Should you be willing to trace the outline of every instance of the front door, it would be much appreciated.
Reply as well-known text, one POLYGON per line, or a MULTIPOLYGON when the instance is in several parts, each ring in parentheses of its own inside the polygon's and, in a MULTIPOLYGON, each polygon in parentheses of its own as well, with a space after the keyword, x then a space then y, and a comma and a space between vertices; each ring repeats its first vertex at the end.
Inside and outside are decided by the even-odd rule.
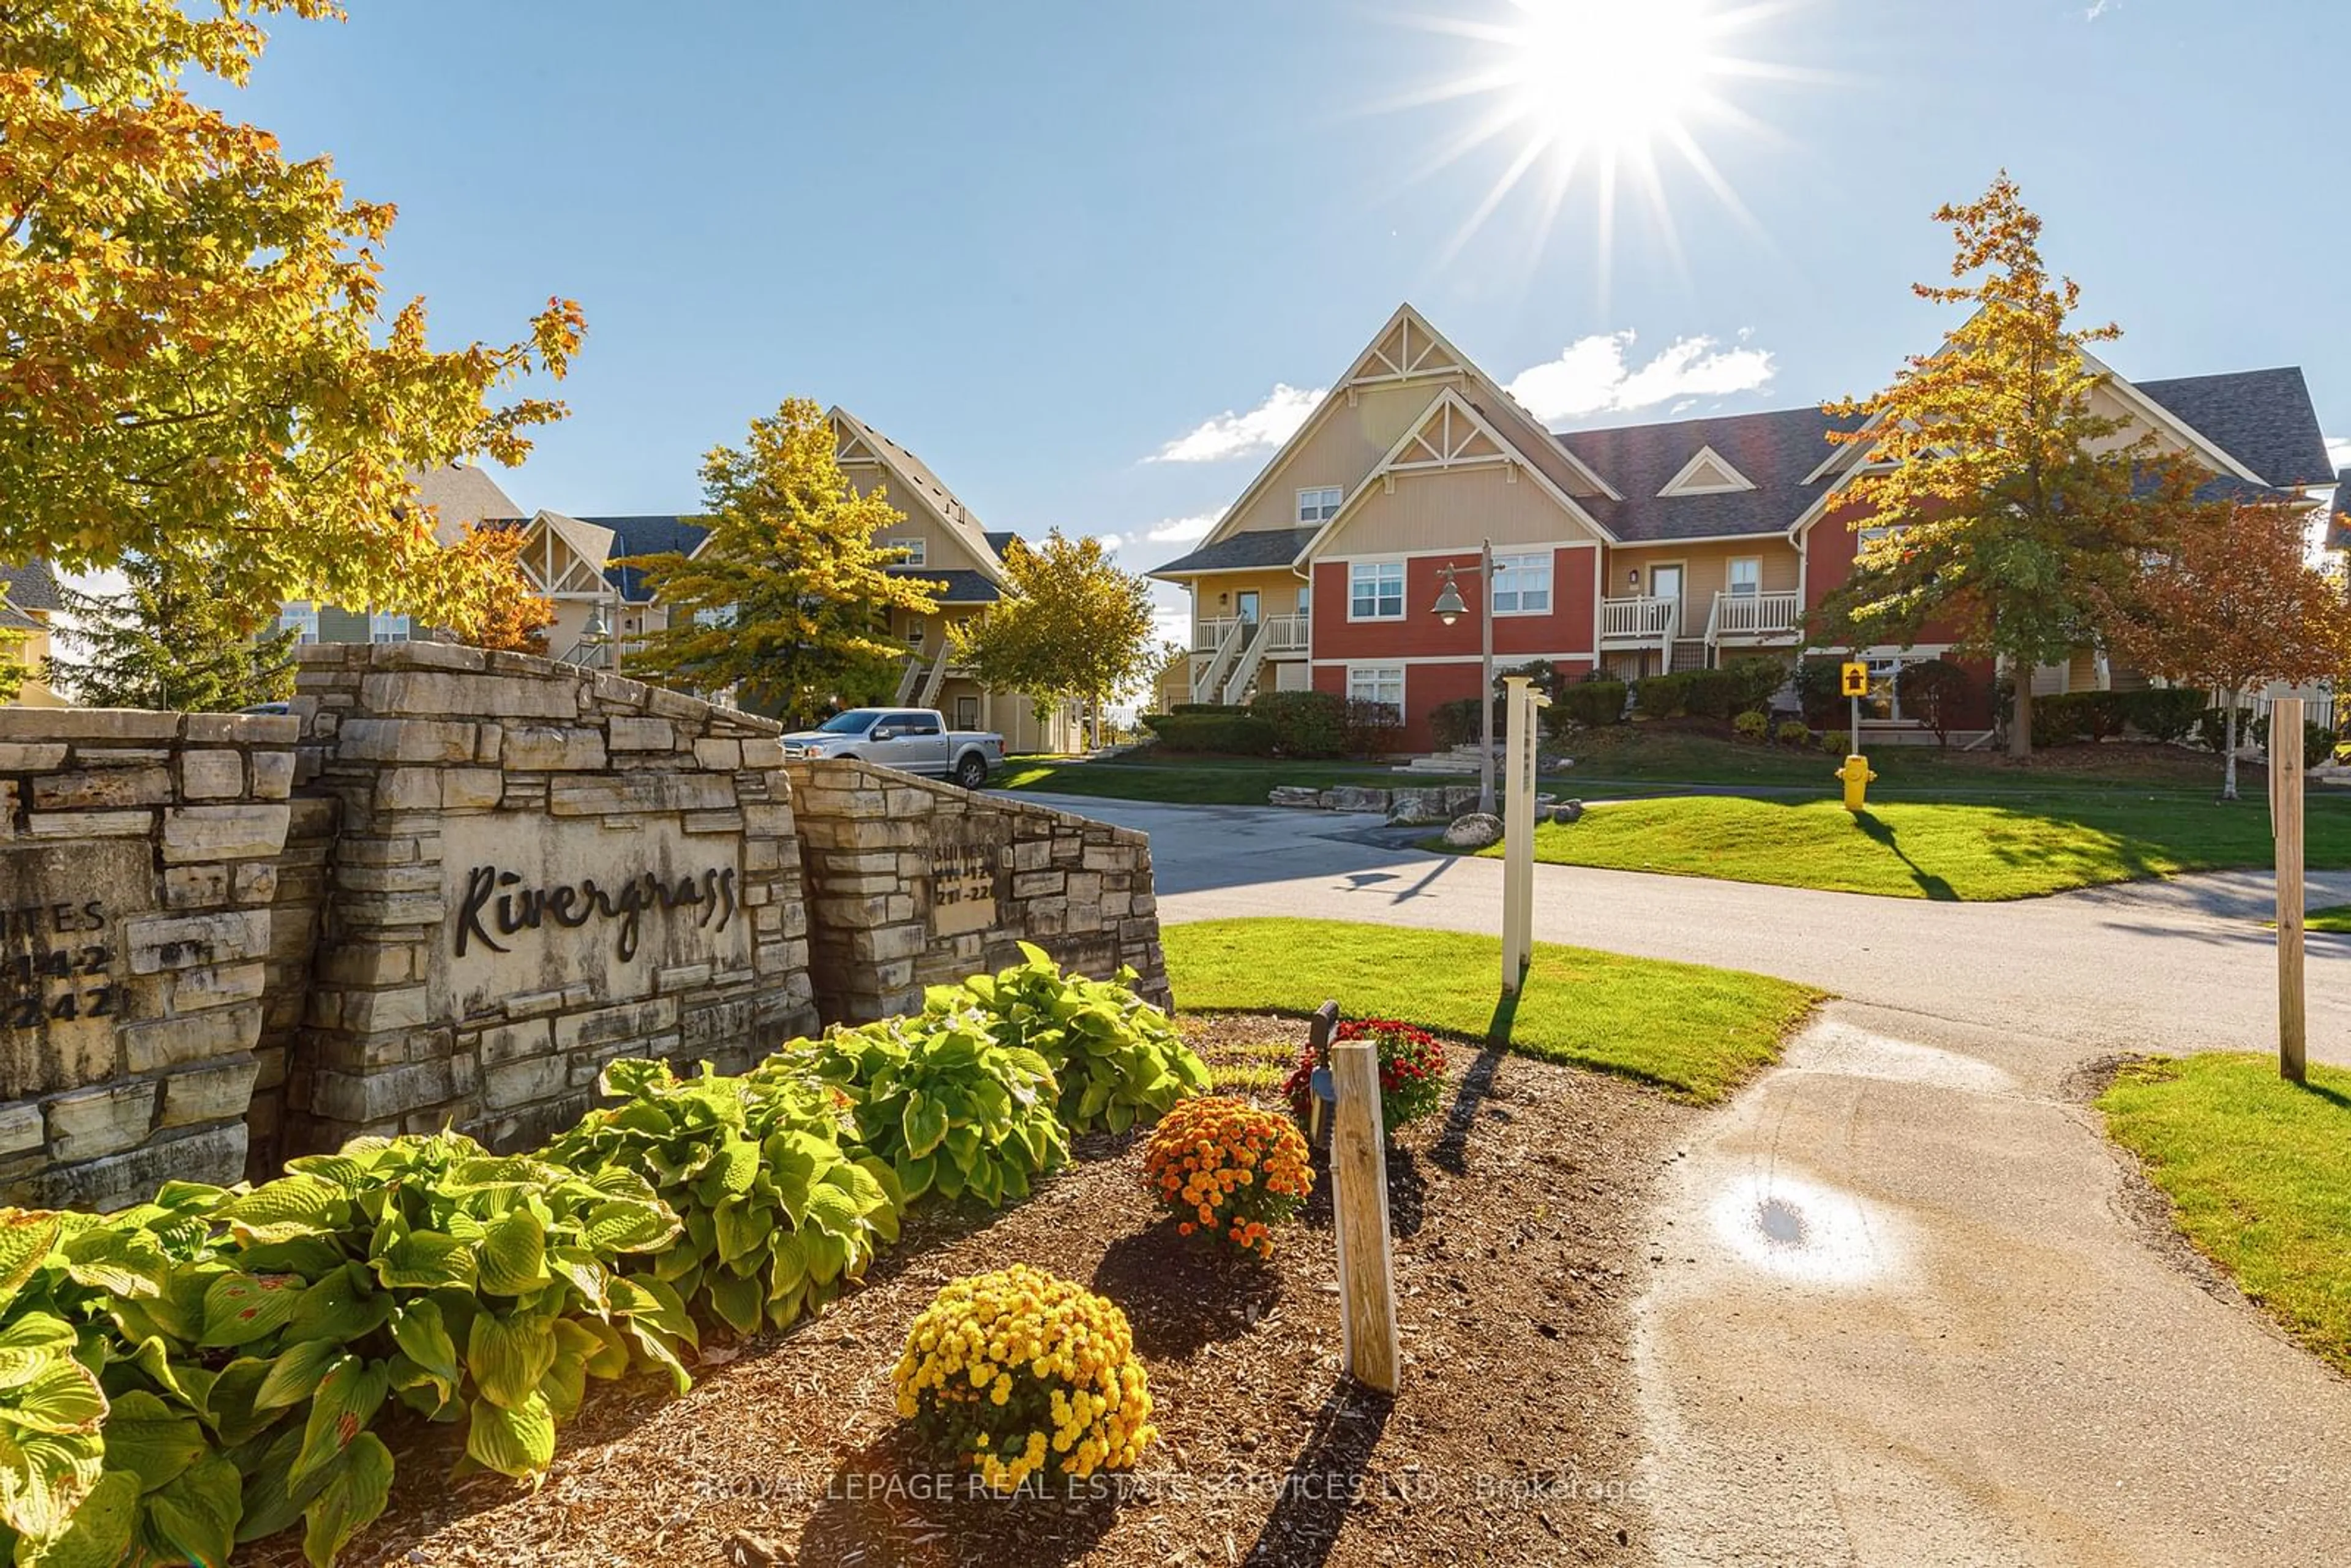
POLYGON ((1237 615, 1244 624, 1255 625, 1259 619, 1260 595, 1258 591, 1241 591, 1236 596, 1237 615))
POLYGON ((979 727, 979 699, 972 695, 956 697, 956 709, 955 725, 958 730, 976 731, 979 727))
POLYGON ((1678 637, 1680 632, 1683 590, 1683 568, 1678 565, 1658 565, 1651 567, 1650 580, 1650 595, 1655 598, 1672 601, 1673 608, 1667 628, 1669 635, 1678 637))

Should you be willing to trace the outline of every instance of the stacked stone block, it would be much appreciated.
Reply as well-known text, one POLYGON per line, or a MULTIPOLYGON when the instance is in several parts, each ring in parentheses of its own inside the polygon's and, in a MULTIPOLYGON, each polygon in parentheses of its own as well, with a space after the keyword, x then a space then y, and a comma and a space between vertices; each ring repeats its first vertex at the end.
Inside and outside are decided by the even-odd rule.
POLYGON ((246 1112, 256 1079, 281 853, 288 831, 298 723, 288 716, 0 708, 0 1194, 12 1203, 111 1208, 142 1197, 165 1179, 232 1182, 246 1168, 246 1112))
POLYGON ((1101 978, 1132 967, 1144 994, 1165 1005, 1169 998, 1146 835, 1040 806, 982 795, 854 760, 824 759, 787 764, 799 811, 800 849, 810 910, 817 1005, 826 1022, 855 1022, 920 1009, 925 987, 1017 962, 1023 939, 1050 953, 1064 967, 1101 978), (984 927, 965 930, 938 903, 943 886, 993 901, 984 927), (984 891, 968 876, 946 874, 949 867, 985 866, 984 891))
POLYGON ((286 1151, 331 1147, 353 1134, 459 1127, 502 1149, 533 1145, 570 1124, 591 1104, 601 1066, 621 1053, 714 1061, 733 1069, 814 1021, 791 794, 772 722, 612 675, 527 656, 419 643, 304 649, 296 704, 318 789, 339 802, 324 930, 285 1086, 286 1151), (457 923, 444 842, 468 821, 524 838, 549 821, 601 824, 621 846, 659 825, 739 862, 735 894, 751 934, 740 965, 680 964, 652 976, 650 995, 619 995, 591 973, 561 986, 464 998, 457 1010, 437 1005, 432 977, 457 923))

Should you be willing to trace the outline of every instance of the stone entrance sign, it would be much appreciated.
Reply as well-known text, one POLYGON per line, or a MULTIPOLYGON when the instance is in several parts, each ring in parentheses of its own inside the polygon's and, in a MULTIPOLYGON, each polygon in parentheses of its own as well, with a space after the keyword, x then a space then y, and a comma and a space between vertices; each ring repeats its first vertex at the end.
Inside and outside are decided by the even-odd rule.
POLYGON ((624 1054, 739 1070, 798 1033, 920 1008, 925 986, 1010 963, 1025 939, 1083 974, 1136 968, 1146 996, 1167 999, 1146 840, 1139 833, 857 763, 784 764, 775 722, 595 671, 524 655, 416 643, 303 647, 291 715, 253 716, 0 708, 0 1203, 115 1207, 166 1181, 268 1177, 285 1156, 335 1148, 352 1135, 460 1129, 499 1149, 535 1147, 589 1109, 602 1066, 624 1054))
POLYGON ((442 834, 443 898, 448 911, 436 959, 429 967, 428 1004, 437 1016, 461 1018, 502 1009, 508 998, 583 986, 601 1000, 632 1000, 716 979, 749 980, 754 975, 753 920, 742 902, 745 890, 737 842, 733 834, 687 834, 674 820, 655 819, 642 830, 615 831, 596 821, 502 812, 452 819, 442 834))
POLYGON ((246 1133, 277 860, 287 834, 297 723, 285 716, 0 708, 0 1195, 19 1205, 119 1207, 170 1178, 226 1182, 245 1174, 246 1133))
POLYGON ((930 910, 932 934, 936 938, 989 930, 998 924, 1001 883, 1008 866, 1009 819, 999 814, 954 818, 940 821, 928 855, 924 893, 930 910))
POLYGON ((115 1065, 115 1032, 128 1015, 124 984, 129 973, 122 947, 124 918, 152 912, 158 893, 144 841, 118 841, 0 848, 0 887, 8 904, 0 909, 0 1095, 12 1100, 70 1089, 107 1076, 115 1065))

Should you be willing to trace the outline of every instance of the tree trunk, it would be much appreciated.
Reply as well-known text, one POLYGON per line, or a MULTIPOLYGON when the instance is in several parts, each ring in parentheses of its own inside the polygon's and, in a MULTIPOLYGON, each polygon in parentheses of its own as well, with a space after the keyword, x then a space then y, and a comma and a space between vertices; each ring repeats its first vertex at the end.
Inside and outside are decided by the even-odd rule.
POLYGON ((2221 799, 2228 801, 2238 800, 2237 717, 2238 710, 2235 701, 2235 692, 2227 693, 2224 717, 2224 781, 2221 799))
POLYGON ((2032 754, 2032 702, 2031 674, 2028 666, 2015 683, 2009 742, 2009 754, 2013 758, 2024 758, 2032 754))

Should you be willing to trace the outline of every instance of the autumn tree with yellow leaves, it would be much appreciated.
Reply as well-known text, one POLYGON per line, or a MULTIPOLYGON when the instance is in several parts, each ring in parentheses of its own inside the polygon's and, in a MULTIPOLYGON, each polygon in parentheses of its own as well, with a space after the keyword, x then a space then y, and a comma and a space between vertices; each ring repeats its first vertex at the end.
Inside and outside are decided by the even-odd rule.
POLYGON ((889 570, 904 561, 904 551, 877 544, 876 538, 904 520, 881 487, 860 495, 839 466, 833 428, 814 401, 794 397, 771 416, 753 420, 746 446, 715 448, 703 462, 708 538, 692 557, 676 552, 633 558, 669 619, 628 662, 628 671, 701 692, 737 691, 746 706, 797 722, 816 718, 829 704, 885 691, 905 645, 889 639, 888 616, 893 609, 927 615, 936 612, 933 583, 889 570))
POLYGON ((553 601, 537 591, 521 564, 520 556, 527 538, 522 528, 512 526, 468 526, 450 552, 463 559, 467 575, 477 573, 487 588, 482 617, 461 639, 468 644, 481 649, 545 655, 549 649, 546 632, 556 618, 553 601))
POLYGON ((378 254, 394 222, 392 204, 348 198, 327 157, 288 162, 273 136, 195 100, 183 83, 192 74, 241 86, 264 48, 260 17, 340 18, 330 0, 44 0, 9 7, 0 28, 0 560, 46 558, 66 573, 115 566, 133 558, 199 569, 239 604, 301 598, 397 610, 464 632, 480 622, 494 587, 475 555, 439 548, 409 476, 476 455, 513 465, 529 449, 525 432, 565 412, 536 396, 494 406, 491 395, 534 372, 560 378, 584 331, 579 306, 553 299, 517 341, 433 350, 421 299, 386 315, 378 254))
POLYGON ((1890 387, 1870 397, 1829 404, 1832 415, 1862 417, 1858 427, 1832 433, 1831 441, 1860 446, 1871 464, 1853 477, 1843 497, 1853 528, 1884 531, 1862 544, 1848 582, 1824 598, 1811 628, 1823 646, 1911 645, 1931 622, 1950 627, 1959 653, 2002 659, 2018 673, 2009 738, 2012 755, 2031 752, 2031 672, 2097 641, 2101 606, 2127 589, 2142 550, 2172 534, 2203 475, 2155 449, 2151 437, 2124 442, 2125 423, 2095 411, 2091 395, 2105 377, 2087 358, 2088 347, 2120 336, 2116 325, 2077 325, 2078 286, 2047 272, 2038 248, 2042 223, 2004 172, 1979 202, 1945 206, 1936 214, 1955 235, 1954 286, 1915 285, 1924 299, 1971 307, 1971 313, 1937 353, 1911 358, 1890 387))

